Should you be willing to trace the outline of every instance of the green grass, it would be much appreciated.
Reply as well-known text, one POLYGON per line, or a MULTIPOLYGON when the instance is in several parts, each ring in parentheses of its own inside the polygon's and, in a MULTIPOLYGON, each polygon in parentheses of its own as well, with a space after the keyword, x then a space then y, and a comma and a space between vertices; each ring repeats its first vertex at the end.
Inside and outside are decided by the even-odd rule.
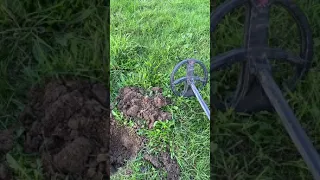
MULTIPOLYGON (((193 57, 202 61, 209 67, 209 2, 200 0, 144 1, 135 1, 113 0, 111 4, 111 91, 112 101, 121 87, 135 85, 148 89, 154 86, 162 86, 165 95, 173 99, 174 104, 165 109, 173 113, 173 120, 157 124, 155 129, 141 131, 151 140, 145 150, 155 153, 163 147, 168 146, 181 167, 182 179, 209 179, 209 122, 195 98, 186 99, 173 96, 169 86, 169 76, 175 64, 184 59, 193 57)), ((53 3, 43 0, 33 1, 1 0, 0 8, 0 129, 9 128, 18 122, 18 116, 26 102, 26 91, 34 84, 39 82, 46 76, 54 78, 67 75, 74 75, 99 81, 106 83, 107 79, 102 68, 103 51, 107 37, 106 9, 102 5, 102 1, 60 0, 53 3)), ((211 145, 214 156, 213 166, 215 179, 311 179, 310 173, 284 129, 278 115, 263 112, 250 116, 241 116, 232 112, 223 113, 216 111, 214 115, 214 125, 212 131, 214 139, 211 145)), ((313 67, 305 80, 300 83, 296 91, 286 96, 302 124, 318 149, 320 148, 319 115, 320 98, 319 62, 320 28, 319 17, 320 5, 315 1, 297 1, 309 19, 312 28, 315 45, 315 53, 313 67)), ((24 154, 22 150, 22 129, 16 131, 16 142, 13 150, 6 156, 1 156, 1 160, 6 159, 15 172, 15 179, 42 179, 42 167, 38 156, 24 154)), ((270 45, 298 51, 298 33, 295 27, 291 28, 292 20, 278 8, 272 13, 270 45)), ((236 12, 223 21, 224 27, 219 29, 215 36, 216 48, 212 50, 216 54, 242 46, 242 26, 239 22, 241 12, 236 12)), ((121 170, 115 179, 160 179, 165 173, 154 168, 142 159, 141 152, 137 158, 127 165, 133 172, 129 178, 121 170)), ((235 71, 222 79, 217 79, 222 86, 235 86, 235 71)), ((201 93, 205 100, 209 102, 209 85, 201 93)))
MULTIPOLYGON (((26 97, 29 88, 36 83, 41 83, 44 77, 54 78, 65 76, 76 76, 99 81, 107 85, 107 78, 103 69, 102 62, 107 43, 108 31, 107 17, 108 13, 103 0, 86 1, 80 0, 62 0, 56 1, 38 0, 34 1, 22 0, 2 0, 0 3, 0 129, 10 128, 14 125, 19 125, 18 117, 27 102, 26 97)), ((23 140, 21 135, 24 129, 16 130, 16 142, 12 151, 6 156, 1 156, 1 161, 7 159, 14 172, 14 179, 43 179, 42 172, 42 167, 38 155, 28 155, 23 153, 23 140)))
MULTIPOLYGON (((285 130, 277 114, 263 112, 248 116, 239 115, 231 111, 226 112, 213 112, 214 116, 214 124, 211 130, 213 141, 211 145, 211 150, 213 157, 212 168, 213 166, 213 178, 218 179, 228 179, 245 180, 254 179, 269 180, 273 179, 277 180, 284 179, 312 179, 311 175, 302 159, 285 130)), ((293 93, 288 93, 286 96, 297 117, 317 148, 320 149, 320 133, 319 129, 320 125, 319 117, 320 97, 319 61, 320 31, 319 15, 320 5, 319 1, 295 1, 302 9, 309 21, 313 32, 314 44, 314 53, 313 66, 306 78, 301 82, 293 93)), ((271 15, 271 22, 269 44, 274 47, 278 47, 295 52, 299 52, 299 38, 297 28, 293 24, 292 18, 281 8, 273 8, 271 15)), ((218 54, 242 46, 243 26, 241 19, 243 15, 244 10, 238 10, 225 18, 215 34, 213 40, 216 46, 213 50, 214 54, 218 54)), ((216 89, 234 88, 236 84, 236 79, 238 72, 235 67, 229 71, 216 73, 216 89)), ((278 72, 276 76, 278 84, 285 78, 278 72)), ((218 0, 217 5, 223 2, 218 0)), ((220 91, 215 93, 220 94, 224 93, 220 91)), ((286 71, 290 69, 282 69, 282 71, 286 71)))
MULTIPOLYGON (((110 63, 111 77, 111 96, 113 100, 116 96, 119 89, 126 86, 138 86, 147 89, 156 86, 163 88, 165 96, 171 97, 174 103, 166 108, 167 111, 172 112, 174 119, 167 122, 157 124, 155 129, 142 132, 150 139, 145 151, 155 153, 160 151, 164 147, 168 146, 181 168, 182 179, 209 179, 209 151, 210 146, 209 141, 209 121, 206 117, 200 105, 195 98, 186 99, 174 96, 170 89, 170 74, 176 64, 183 59, 192 58, 199 59, 209 67, 209 16, 210 12, 209 7, 209 1, 199 0, 182 0, 160 1, 152 0, 148 1, 144 0, 135 0, 131 1, 119 0, 111 0, 111 32, 110 36, 111 56, 110 63)), ((138 158, 129 163, 128 168, 132 169, 133 173, 129 176, 125 175, 124 171, 120 171, 113 179, 159 179, 163 178, 164 173, 158 170, 153 169, 151 165, 145 162, 139 153, 138 158)), ((206 86, 201 93, 205 100, 209 103, 209 86, 206 86)), ((115 110, 118 115, 123 122, 129 121, 122 119, 120 113, 115 110)))

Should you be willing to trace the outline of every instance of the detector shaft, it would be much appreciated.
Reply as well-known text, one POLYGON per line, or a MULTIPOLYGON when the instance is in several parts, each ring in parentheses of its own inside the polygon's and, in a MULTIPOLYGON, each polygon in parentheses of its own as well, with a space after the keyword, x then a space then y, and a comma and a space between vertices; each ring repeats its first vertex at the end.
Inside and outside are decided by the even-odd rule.
POLYGON ((207 117, 208 117, 209 121, 210 119, 210 111, 208 107, 204 101, 198 90, 194 84, 195 83, 191 83, 190 85, 194 93, 202 108, 205 112, 207 117))
POLYGON ((284 98, 280 90, 269 71, 265 70, 266 69, 262 69, 258 71, 258 77, 263 88, 271 103, 279 115, 285 128, 290 136, 301 155, 305 161, 311 172, 316 180, 320 179, 320 158, 318 153, 314 146, 299 122, 295 116, 292 110, 287 102, 284 98))

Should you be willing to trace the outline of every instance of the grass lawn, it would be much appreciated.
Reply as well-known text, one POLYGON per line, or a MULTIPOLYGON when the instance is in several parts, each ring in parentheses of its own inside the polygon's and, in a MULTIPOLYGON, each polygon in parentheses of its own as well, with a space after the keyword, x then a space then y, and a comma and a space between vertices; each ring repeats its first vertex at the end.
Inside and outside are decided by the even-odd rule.
MULTIPOLYGON (((158 147, 169 146, 171 153, 176 159, 181 168, 182 179, 209 179, 209 173, 210 169, 209 162, 210 143, 209 142, 209 121, 206 117, 200 105, 195 98, 186 99, 174 96, 170 89, 170 74, 176 64, 184 59, 193 58, 203 61, 209 68, 209 16, 210 12, 209 7, 209 1, 199 0, 174 0, 170 1, 144 0, 135 0, 131 1, 121 0, 112 0, 110 5, 111 7, 111 32, 110 37, 111 55, 110 64, 111 76, 110 89, 112 101, 116 97, 119 89, 126 86, 138 86, 147 89, 157 86, 162 88, 165 96, 172 98, 173 104, 165 109, 173 114, 173 120, 159 124, 152 130, 148 130, 147 133, 150 141, 146 148, 150 151, 155 152, 162 150, 158 147)), ((154 168, 149 164, 142 160, 142 156, 139 156, 127 165, 134 171, 130 177, 125 175, 121 172, 112 179, 161 179, 162 173, 154 168)), ((200 92, 209 105, 209 86, 207 86, 200 92)), ((115 108, 114 113, 119 113, 115 108)), ((128 120, 121 119, 124 123, 128 120)))
MULTIPOLYGON (((62 0, 54 1, 38 0, 34 1, 22 0, 2 0, 0 3, 0 129, 6 129, 15 126, 19 126, 18 116, 26 104, 26 95, 29 89, 33 84, 41 82, 42 78, 47 77, 55 78, 60 76, 73 75, 95 80, 99 81, 106 84, 107 78, 103 70, 102 61, 108 35, 107 29, 108 25, 106 20, 107 14, 105 4, 103 0, 86 1, 82 0, 62 0)), ((7 160, 14 172, 14 179, 19 179, 23 180, 27 179, 34 180, 43 179, 42 172, 42 167, 39 156, 35 154, 24 154, 23 149, 22 134, 24 130, 21 128, 15 132, 16 141, 13 149, 5 156, 1 153, 1 160, 7 160)))
MULTIPOLYGON (((209 147, 209 122, 196 99, 192 98, 187 99, 174 96, 169 87, 170 74, 176 63, 187 58, 199 59, 209 67, 209 2, 201 0, 175 0, 169 1, 143 0, 137 1, 111 0, 110 64, 111 76, 110 89, 112 102, 121 88, 127 86, 137 86, 147 89, 156 86, 163 88, 165 96, 171 97, 174 103, 165 109, 173 114, 173 120, 157 124, 154 130, 144 130, 150 141, 146 148, 150 152, 158 152, 165 146, 169 146, 171 153, 177 160, 181 168, 182 179, 209 179, 209 147)), ((89 1, 79 0, 61 0, 52 2, 41 0, 30 2, 26 0, 2 0, 0 4, 0 129, 6 129, 19 124, 18 117, 26 103, 26 94, 31 85, 41 82, 43 77, 56 77, 73 75, 100 81, 106 84, 107 78, 104 73, 102 64, 103 54, 106 47, 107 31, 106 11, 102 0, 89 1)), ((284 129, 278 115, 263 112, 248 116, 236 114, 232 111, 224 112, 213 112, 214 124, 211 135, 215 138, 211 146, 214 157, 212 164, 214 171, 213 176, 217 179, 294 179, 311 179, 310 173, 284 129)), ((312 68, 304 81, 300 82, 295 92, 286 95, 298 118, 318 149, 320 148, 319 115, 320 97, 319 60, 320 29, 319 18, 320 4, 315 1, 296 1, 309 18, 313 32, 315 51, 312 68)), ((43 179, 41 162, 37 154, 23 154, 22 127, 15 132, 16 141, 13 149, 6 155, 0 154, 1 161, 6 159, 14 171, 14 179, 43 179)), ((299 52, 299 41, 297 28, 292 26, 293 20, 281 9, 275 8, 271 14, 270 45, 299 52)), ((214 40, 216 44, 214 55, 241 46, 243 33, 242 14, 240 10, 227 17, 217 31, 214 40)), ((140 155, 127 165, 133 172, 129 178, 121 171, 112 179, 161 179, 163 172, 153 168, 140 155)), ((232 88, 235 84, 237 70, 232 70, 230 74, 216 73, 224 79, 216 79, 217 85, 232 88)), ((210 86, 206 86, 200 93, 208 104, 209 102, 210 86)), ((125 119, 120 119, 124 124, 129 122, 125 119)), ((114 113, 120 113, 115 109, 114 113)))
MULTIPOLYGON (((211 135, 214 140, 211 146, 214 160, 212 163, 213 169, 213 178, 218 179, 235 179, 240 180, 259 179, 263 180, 298 179, 312 179, 311 175, 302 159, 282 125, 281 121, 276 113, 267 113, 265 112, 257 113, 251 116, 237 114, 231 111, 225 112, 218 112, 213 112, 214 123, 211 135)), ((317 1, 295 1, 307 16, 313 32, 314 46, 314 55, 312 67, 306 78, 301 82, 293 93, 287 93, 286 96, 297 117, 318 150, 320 147, 320 109, 320 85, 319 59, 320 54, 318 50, 320 46, 320 26, 319 19, 320 3, 317 1)), ((286 50, 290 50, 298 54, 299 50, 299 38, 297 28, 293 23, 293 19, 289 16, 287 12, 278 7, 273 7, 271 14, 271 22, 269 44, 274 47, 280 47, 286 50)), ((243 15, 244 9, 239 9, 225 18, 220 26, 215 33, 213 40, 216 46, 213 50, 215 55, 242 46, 243 32, 243 15)), ((235 67, 228 72, 218 72, 215 84, 221 88, 235 88, 238 72, 235 67)), ((282 68, 276 77, 278 82, 284 79, 283 72, 289 71, 289 68, 282 68)), ((217 5, 222 4, 222 0, 215 1, 217 5)), ((277 64, 277 68, 282 67, 277 64)), ((215 93, 224 93, 221 91, 215 93)))

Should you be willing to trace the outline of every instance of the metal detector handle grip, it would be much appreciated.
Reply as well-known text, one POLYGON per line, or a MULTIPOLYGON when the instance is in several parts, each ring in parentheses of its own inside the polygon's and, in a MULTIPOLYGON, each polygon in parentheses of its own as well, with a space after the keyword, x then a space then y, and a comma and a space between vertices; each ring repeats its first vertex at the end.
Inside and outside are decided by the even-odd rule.
POLYGON ((284 125, 286 130, 290 136, 301 155, 305 161, 311 172, 315 180, 320 180, 320 160, 319 155, 317 151, 312 144, 309 138, 306 134, 301 125, 295 116, 292 110, 287 102, 284 98, 281 91, 274 80, 270 72, 264 69, 260 69, 257 73, 257 75, 263 88, 271 103, 279 115, 284 125))

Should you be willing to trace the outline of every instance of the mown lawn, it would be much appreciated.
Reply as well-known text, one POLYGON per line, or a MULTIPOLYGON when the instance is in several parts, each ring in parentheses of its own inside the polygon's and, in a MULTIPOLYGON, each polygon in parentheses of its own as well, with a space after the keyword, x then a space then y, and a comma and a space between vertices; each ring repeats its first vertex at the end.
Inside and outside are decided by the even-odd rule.
MULTIPOLYGON (((240 115, 231 111, 225 112, 213 112, 214 116, 214 123, 211 135, 213 139, 211 147, 214 161, 212 162, 214 179, 232 179, 243 180, 254 179, 269 180, 273 179, 277 180, 284 179, 312 179, 311 175, 302 159, 285 130, 280 119, 276 113, 269 113, 263 112, 252 115, 240 115)), ((320 3, 317 1, 295 1, 300 6, 307 17, 312 28, 314 41, 314 55, 312 67, 309 73, 305 79, 299 83, 297 89, 292 93, 286 93, 286 96, 297 117, 317 148, 320 149, 320 115, 320 87, 319 58, 320 54, 318 50, 320 45, 320 28, 319 17, 320 3)), ((286 11, 278 7, 273 7, 271 14, 271 22, 269 44, 274 47, 280 47, 284 49, 293 51, 299 56, 299 34, 293 20, 286 11)), ((215 55, 242 46, 243 34, 243 17, 244 9, 239 9, 226 17, 223 21, 221 25, 214 34, 214 39, 213 39, 216 48, 212 49, 215 55)), ((237 75, 239 72, 235 67, 229 71, 217 73, 215 84, 221 88, 230 89, 236 86, 237 75)), ((284 77, 280 74, 290 69, 288 68, 283 68, 277 75, 277 82, 283 81, 284 77)), ((222 0, 215 1, 216 5, 222 4, 222 0)), ((278 71, 281 66, 277 64, 278 71)), ((224 93, 222 91, 214 93, 224 93)))
MULTIPOLYGON (((126 86, 138 86, 147 89, 157 86, 162 88, 165 96, 172 98, 173 104, 165 108, 173 114, 173 119, 167 122, 159 124, 152 130, 148 130, 147 134, 150 141, 147 146, 148 151, 157 152, 162 149, 159 147, 169 146, 171 153, 181 167, 181 179, 209 179, 209 174, 210 168, 209 163, 210 141, 209 121, 206 117, 200 105, 194 97, 188 99, 174 96, 170 89, 170 74, 176 64, 184 59, 193 58, 200 60, 209 68, 209 44, 210 40, 209 31, 209 1, 199 0, 170 0, 172 1, 140 0, 127 1, 125 0, 111 0, 111 12, 110 45, 111 95, 112 103, 117 95, 119 89, 126 86)), ((120 170, 112 179, 161 179, 163 172, 155 169, 148 163, 143 160, 140 153, 137 158, 128 164, 128 168, 134 171, 128 176, 120 170)), ((200 92, 209 105, 209 84, 200 92)), ((114 113, 121 113, 114 109, 114 113)), ((122 119, 123 123, 129 120, 122 119)))

